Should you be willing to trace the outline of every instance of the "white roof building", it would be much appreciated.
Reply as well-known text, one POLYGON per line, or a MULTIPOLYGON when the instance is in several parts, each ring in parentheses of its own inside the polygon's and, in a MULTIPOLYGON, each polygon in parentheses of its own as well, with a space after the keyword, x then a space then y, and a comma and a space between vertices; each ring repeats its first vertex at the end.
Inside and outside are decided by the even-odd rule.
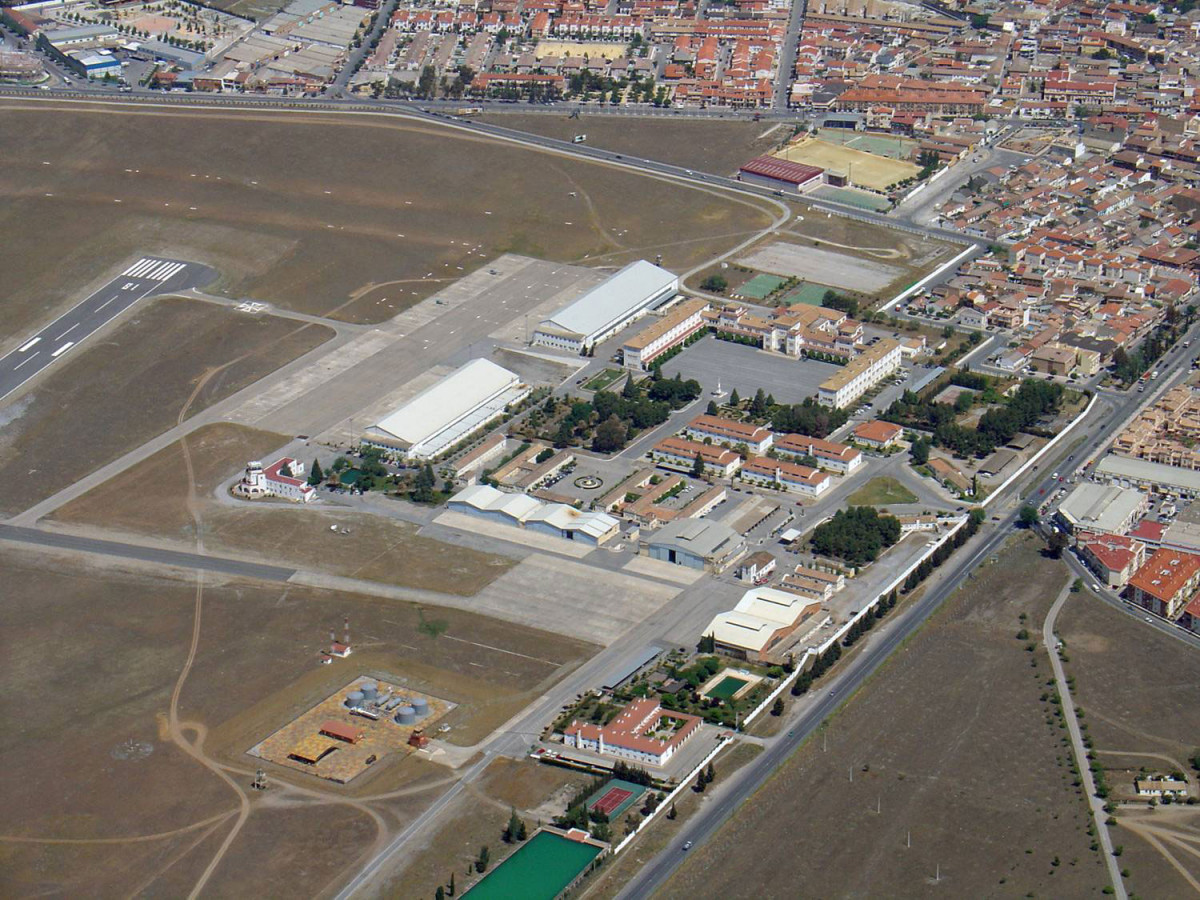
POLYGON ((503 492, 489 485, 480 483, 465 488, 449 499, 448 504, 450 509, 486 518, 549 535, 596 545, 602 544, 619 534, 620 523, 617 519, 603 512, 581 511, 562 503, 546 503, 526 494, 503 492))
POLYGON ((678 276, 643 259, 629 264, 602 283, 540 323, 533 337, 533 343, 573 352, 579 352, 611 336, 637 317, 674 297, 679 288, 678 276))
POLYGON ((479 358, 469 362, 413 398, 407 403, 364 431, 364 442, 403 452, 410 458, 423 459, 435 457, 457 442, 501 415, 507 407, 528 395, 529 387, 521 383, 516 374, 486 359, 479 358))
POLYGON ((1147 507, 1147 496, 1139 491, 1110 484, 1084 482, 1075 487, 1059 506, 1058 515, 1072 531, 1086 531, 1113 534, 1122 534, 1130 530, 1147 507))
POLYGON ((718 648, 752 659, 761 659, 777 644, 794 632, 802 622, 820 608, 820 604, 797 594, 764 587, 756 587, 746 592, 733 610, 716 615, 703 633, 712 636, 718 648))

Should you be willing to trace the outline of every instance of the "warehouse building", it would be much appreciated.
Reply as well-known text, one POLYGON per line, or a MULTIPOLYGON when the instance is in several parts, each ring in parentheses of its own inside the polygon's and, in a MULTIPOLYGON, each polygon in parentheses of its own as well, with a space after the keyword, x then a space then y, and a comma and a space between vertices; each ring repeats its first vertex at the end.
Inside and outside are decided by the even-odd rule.
POLYGON ((648 370, 655 360, 675 347, 680 345, 707 325, 703 314, 710 309, 710 304, 703 300, 685 300, 675 306, 658 321, 648 326, 622 345, 622 359, 625 367, 637 370, 648 370))
POLYGON ((1186 469, 1159 463, 1110 454, 1099 462, 1094 471, 1095 477, 1123 487, 1131 487, 1176 497, 1191 498, 1200 497, 1200 471, 1186 469))
POLYGON ((713 636, 715 650, 737 658, 755 662, 772 662, 772 651, 777 651, 783 643, 805 624, 812 630, 819 626, 821 604, 805 598, 796 593, 761 587, 747 590, 733 610, 716 615, 703 633, 707 636, 713 636))
POLYGON ((1101 534, 1126 534, 1149 507, 1146 495, 1138 491, 1113 485, 1084 482, 1075 487, 1060 504, 1057 516, 1070 533, 1084 531, 1101 534))
POLYGON ((762 156, 749 161, 739 169, 739 180, 772 188, 790 190, 799 193, 818 186, 822 183, 824 170, 819 167, 797 163, 769 156, 762 156))
POLYGON ((650 558, 694 569, 703 570, 718 574, 724 571, 743 554, 745 547, 743 537, 727 525, 707 520, 687 519, 672 522, 642 542, 641 549, 650 558))
POLYGON ((679 288, 678 276, 644 260, 640 260, 629 264, 602 283, 540 323, 533 335, 532 343, 572 353, 582 353, 611 336, 642 315, 674 298, 679 288))
POLYGON ((863 395, 890 376, 900 367, 902 359, 900 343, 893 338, 884 338, 850 361, 837 372, 820 385, 818 395, 819 403, 841 409, 851 405, 863 395))
POLYGON ((501 416, 509 406, 527 397, 531 390, 516 374, 486 359, 475 359, 444 378, 365 431, 362 439, 364 443, 391 451, 400 451, 408 459, 430 459, 439 455, 467 436, 501 416))
POLYGON ((530 531, 594 546, 601 546, 619 535, 619 521, 605 512, 581 511, 562 503, 546 503, 526 494, 504 492, 485 484, 474 484, 463 489, 448 500, 448 509, 513 527, 521 527, 530 531))

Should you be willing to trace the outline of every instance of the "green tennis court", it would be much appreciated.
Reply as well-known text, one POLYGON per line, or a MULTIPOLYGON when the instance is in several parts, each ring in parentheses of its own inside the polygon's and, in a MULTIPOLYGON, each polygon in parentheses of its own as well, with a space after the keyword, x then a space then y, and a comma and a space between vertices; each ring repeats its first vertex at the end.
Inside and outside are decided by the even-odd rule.
POLYGON ((747 680, 731 676, 727 676, 706 693, 706 697, 727 701, 731 699, 738 691, 749 683, 747 680))
POLYGON ((553 900, 569 886, 592 862, 601 851, 600 847, 571 840, 551 831, 541 830, 466 893, 474 900, 553 900))
POLYGON ((783 298, 784 305, 804 304, 816 306, 822 305, 825 293, 830 289, 826 286, 814 283, 806 282, 783 298))
POLYGON ((765 298, 785 283, 786 279, 778 276, 760 273, 736 289, 738 295, 752 299, 761 300, 765 298))
POLYGON ((586 806, 589 811, 603 812, 611 822, 615 822, 638 801, 647 787, 618 779, 611 779, 586 800, 586 806))
POLYGON ((811 194, 822 199, 858 208, 874 211, 884 211, 890 208, 890 201, 881 196, 851 188, 843 188, 825 185, 817 188, 811 194))

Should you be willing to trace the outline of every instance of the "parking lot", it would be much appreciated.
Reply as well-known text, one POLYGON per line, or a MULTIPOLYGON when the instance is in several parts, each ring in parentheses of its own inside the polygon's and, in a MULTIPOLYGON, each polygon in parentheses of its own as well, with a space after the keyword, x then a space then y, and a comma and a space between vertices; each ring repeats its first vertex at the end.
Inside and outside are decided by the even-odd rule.
POLYGON ((694 378, 704 386, 706 396, 720 383, 723 390, 730 393, 735 388, 743 398, 750 397, 760 388, 781 403, 798 403, 816 394, 820 384, 840 369, 837 365, 811 360, 795 360, 781 354, 771 353, 741 344, 709 338, 697 342, 663 367, 665 375, 672 376, 678 371, 686 379, 694 378))

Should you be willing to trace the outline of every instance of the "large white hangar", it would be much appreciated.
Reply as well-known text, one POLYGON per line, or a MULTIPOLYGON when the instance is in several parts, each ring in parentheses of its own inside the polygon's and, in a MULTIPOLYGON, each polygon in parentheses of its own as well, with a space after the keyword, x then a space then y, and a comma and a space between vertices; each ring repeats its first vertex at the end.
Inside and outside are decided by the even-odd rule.
POLYGON ((407 403, 364 431, 363 443, 401 452, 409 459, 429 459, 437 456, 470 434, 503 414, 507 407, 527 396, 531 389, 514 373, 486 359, 472 360, 413 398, 407 403))
POLYGON ((636 318, 673 298, 679 291, 679 278, 670 272, 644 260, 638 260, 626 266, 602 283, 539 323, 531 341, 535 344, 579 354, 611 336, 636 318))

